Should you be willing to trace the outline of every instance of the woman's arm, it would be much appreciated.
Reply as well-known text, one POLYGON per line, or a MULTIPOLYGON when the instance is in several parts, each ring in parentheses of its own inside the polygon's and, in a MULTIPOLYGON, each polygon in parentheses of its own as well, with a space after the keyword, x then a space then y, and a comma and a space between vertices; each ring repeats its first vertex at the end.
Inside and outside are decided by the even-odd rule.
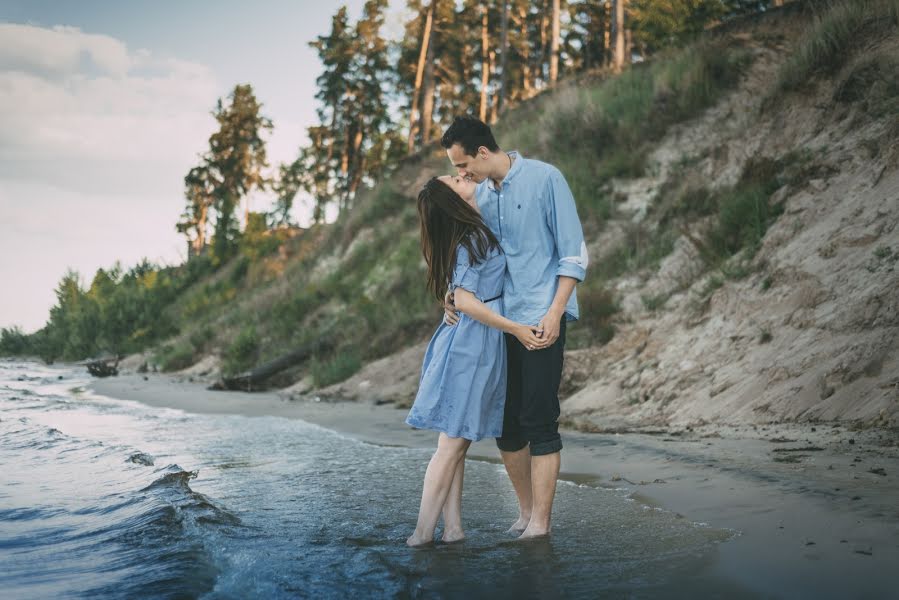
POLYGON ((512 321, 490 309, 468 290, 458 286, 454 291, 456 309, 476 320, 486 325, 515 336, 527 348, 537 347, 542 340, 535 335, 535 328, 512 321))

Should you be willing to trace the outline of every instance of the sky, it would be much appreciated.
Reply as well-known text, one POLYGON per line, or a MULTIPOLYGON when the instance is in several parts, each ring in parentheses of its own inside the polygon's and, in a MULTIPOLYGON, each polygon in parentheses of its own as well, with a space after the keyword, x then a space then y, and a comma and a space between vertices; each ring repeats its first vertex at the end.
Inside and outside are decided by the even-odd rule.
MULTIPOLYGON (((78 1, 0 0, 0 327, 21 326, 27 333, 42 327, 55 300, 54 289, 68 268, 78 271, 87 285, 98 267, 110 267, 118 259, 126 269, 145 257, 160 264, 178 264, 186 257, 186 239, 174 229, 184 207, 183 178, 207 146, 216 125, 211 115, 217 99, 226 96, 237 83, 251 83, 265 115, 275 122, 267 146, 270 165, 292 161, 305 140, 305 128, 316 123, 315 80, 322 68, 308 42, 329 31, 331 15, 344 3, 354 20, 360 16, 364 0, 262 0, 251 2, 232 0, 78 1)), ((403 0, 392 0, 385 33, 392 38, 402 32, 403 0)), ((297 206, 294 215, 301 224, 308 219, 306 206, 297 206)), ((254 198, 253 209, 268 209, 268 198, 254 198)))

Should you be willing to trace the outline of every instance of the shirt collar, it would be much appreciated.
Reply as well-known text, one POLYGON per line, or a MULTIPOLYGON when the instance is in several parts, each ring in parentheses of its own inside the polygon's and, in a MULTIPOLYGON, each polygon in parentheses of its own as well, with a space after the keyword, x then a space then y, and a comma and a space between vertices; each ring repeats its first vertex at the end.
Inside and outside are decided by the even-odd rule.
MULTIPOLYGON (((509 183, 521 169, 521 165, 523 158, 518 151, 511 151, 506 154, 514 158, 511 168, 503 180, 503 183, 509 183)), ((488 177, 486 181, 488 189, 492 191, 496 191, 492 180, 488 177)))

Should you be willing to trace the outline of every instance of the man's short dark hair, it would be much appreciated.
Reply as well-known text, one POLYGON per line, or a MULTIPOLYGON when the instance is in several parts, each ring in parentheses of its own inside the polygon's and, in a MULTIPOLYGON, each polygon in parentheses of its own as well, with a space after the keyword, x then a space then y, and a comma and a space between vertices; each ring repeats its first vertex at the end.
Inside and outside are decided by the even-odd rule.
POLYGON ((492 152, 497 152, 499 147, 488 125, 479 119, 471 116, 457 116, 442 136, 441 144, 445 149, 449 149, 456 143, 460 144, 466 155, 475 156, 482 145, 492 152))

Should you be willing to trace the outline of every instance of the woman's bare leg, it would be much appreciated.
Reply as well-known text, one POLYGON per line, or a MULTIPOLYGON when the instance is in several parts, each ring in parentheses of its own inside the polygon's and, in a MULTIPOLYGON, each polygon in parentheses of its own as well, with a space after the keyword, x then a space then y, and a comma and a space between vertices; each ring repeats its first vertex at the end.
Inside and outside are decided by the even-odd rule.
POLYGON ((435 527, 452 485, 458 463, 462 460, 471 442, 463 438, 452 438, 441 432, 438 439, 438 447, 428 465, 425 476, 419 515, 415 531, 407 540, 407 545, 416 546, 430 543, 433 539, 435 527))
POLYGON ((461 506, 464 476, 465 462, 464 453, 463 456, 457 465, 449 493, 443 507, 444 533, 443 531, 442 541, 447 542, 461 541, 465 537, 462 525, 461 506))

